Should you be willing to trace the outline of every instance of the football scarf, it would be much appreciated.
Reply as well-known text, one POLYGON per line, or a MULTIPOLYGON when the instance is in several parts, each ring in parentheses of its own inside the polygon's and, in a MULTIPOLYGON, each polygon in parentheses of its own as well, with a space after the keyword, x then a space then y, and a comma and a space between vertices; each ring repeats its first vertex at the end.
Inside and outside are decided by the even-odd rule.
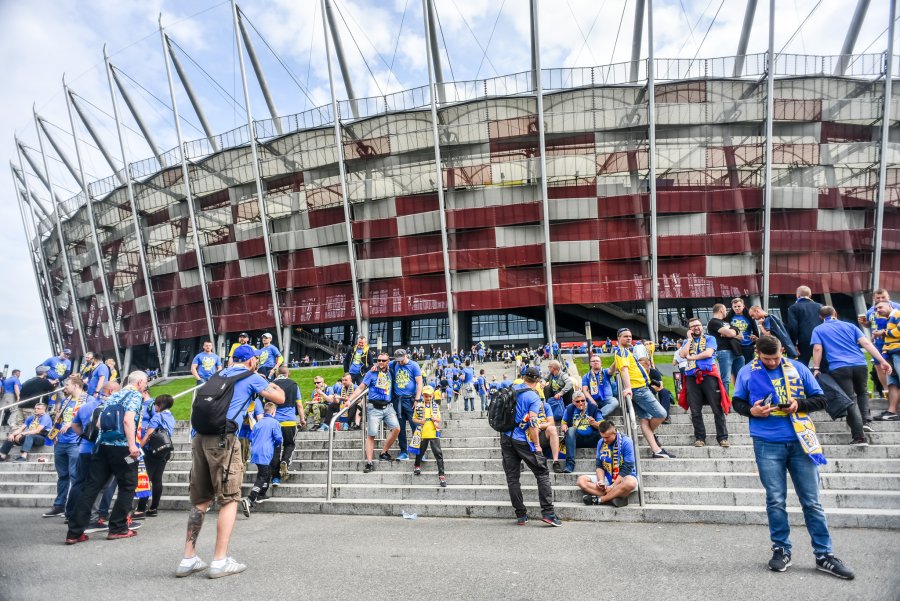
MULTIPOLYGON (((429 421, 434 425, 436 438, 440 438, 441 432, 438 423, 434 423, 434 419, 440 420, 440 414, 439 403, 433 399, 430 405, 431 417, 426 420, 425 415, 425 402, 417 403, 414 412, 415 419, 429 421)), ((423 424, 417 424, 416 429, 408 446, 408 453, 414 455, 419 455, 421 447, 423 424)))

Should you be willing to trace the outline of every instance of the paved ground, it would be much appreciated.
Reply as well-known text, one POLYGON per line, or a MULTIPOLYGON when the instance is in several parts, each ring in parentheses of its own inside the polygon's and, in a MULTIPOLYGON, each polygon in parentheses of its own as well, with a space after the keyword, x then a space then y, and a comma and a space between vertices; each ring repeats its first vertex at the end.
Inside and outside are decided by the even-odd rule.
MULTIPOLYGON (((897 601, 900 597, 900 537, 896 531, 840 530, 834 532, 837 554, 857 571, 857 579, 849 583, 815 571, 806 531, 795 532, 795 564, 784 574, 769 573, 764 566, 769 557, 766 528, 743 526, 568 523, 555 529, 534 521, 522 528, 500 520, 425 519, 261 514, 238 521, 232 546, 233 555, 250 566, 244 574, 215 581, 196 575, 179 581, 172 576, 181 553, 185 515, 169 512, 149 521, 134 540, 118 541, 94 540, 68 548, 63 544, 65 527, 59 519, 42 519, 31 509, 4 509, 0 511, 0 540, 8 543, 0 559, 0 599, 55 599, 50 590, 82 591, 71 599, 149 599, 213 599, 222 594, 231 599, 364 599, 402 601, 409 599, 603 599, 654 601, 701 600, 838 600, 897 601)), ((209 519, 201 536, 201 557, 210 560, 215 520, 209 519)))

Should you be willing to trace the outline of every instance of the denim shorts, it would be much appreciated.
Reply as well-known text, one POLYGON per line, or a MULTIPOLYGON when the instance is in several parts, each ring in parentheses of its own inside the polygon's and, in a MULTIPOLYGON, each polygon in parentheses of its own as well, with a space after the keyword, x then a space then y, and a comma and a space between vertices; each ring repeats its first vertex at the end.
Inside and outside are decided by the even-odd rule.
POLYGON ((379 432, 379 427, 382 421, 389 430, 399 429, 399 423, 393 403, 389 403, 382 409, 377 409, 371 403, 367 403, 367 435, 373 437, 377 436, 379 432))
POLYGON ((888 384, 891 385, 900 387, 900 375, 898 375, 898 366, 900 366, 900 353, 892 353, 885 358, 891 365, 893 370, 890 376, 888 376, 888 384))
POLYGON ((633 389, 633 398, 635 414, 640 419, 665 418, 667 414, 665 410, 647 387, 641 387, 643 388, 633 389))

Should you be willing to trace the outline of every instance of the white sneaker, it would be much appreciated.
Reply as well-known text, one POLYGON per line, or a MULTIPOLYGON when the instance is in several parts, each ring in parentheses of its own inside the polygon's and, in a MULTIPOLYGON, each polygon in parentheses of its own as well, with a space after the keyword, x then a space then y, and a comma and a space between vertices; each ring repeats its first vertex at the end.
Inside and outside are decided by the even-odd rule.
POLYGON ((223 566, 219 567, 209 567, 208 577, 211 579, 234 575, 243 572, 247 566, 236 561, 232 557, 227 557, 223 566))
POLYGON ((175 576, 181 578, 202 571, 208 568, 208 565, 202 561, 199 557, 195 556, 192 564, 186 566, 182 564, 179 564, 175 576))
POLYGON ((240 506, 243 514, 246 518, 250 518, 251 514, 251 503, 249 498, 245 497, 240 500, 240 506))

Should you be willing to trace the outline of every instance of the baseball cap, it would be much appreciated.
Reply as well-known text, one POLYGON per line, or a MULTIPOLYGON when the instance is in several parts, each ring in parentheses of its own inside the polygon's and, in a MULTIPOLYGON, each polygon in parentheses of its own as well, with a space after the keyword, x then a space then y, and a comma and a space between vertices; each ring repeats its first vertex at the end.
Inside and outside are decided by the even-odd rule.
POLYGON ((249 336, 246 332, 242 332, 244 333, 239 334, 239 338, 243 337, 248 338, 249 338, 249 336))
POLYGON ((271 339, 273 338, 272 334, 266 332, 262 334, 262 337, 263 339, 267 338, 271 339))
POLYGON ((424 386, 421 391, 423 395, 425 394, 434 395, 434 388, 431 386, 424 386))
POLYGON ((261 351, 253 348, 249 345, 239 345, 235 350, 233 354, 234 361, 242 362, 247 360, 253 357, 257 357, 260 355, 261 351))
POLYGON ((72 354, 72 350, 68 348, 64 348, 62 352, 65 354, 70 355, 72 354))
POLYGON ((534 366, 529 366, 524 372, 523 376, 534 379, 540 379, 541 375, 540 369, 534 366))
POLYGON ((406 350, 402 349, 396 349, 394 353, 394 357, 398 359, 405 357, 407 354, 406 350))
POLYGON ((37 367, 35 371, 37 375, 41 375, 45 374, 49 372, 49 367, 45 366, 46 365, 42 365, 37 367))

